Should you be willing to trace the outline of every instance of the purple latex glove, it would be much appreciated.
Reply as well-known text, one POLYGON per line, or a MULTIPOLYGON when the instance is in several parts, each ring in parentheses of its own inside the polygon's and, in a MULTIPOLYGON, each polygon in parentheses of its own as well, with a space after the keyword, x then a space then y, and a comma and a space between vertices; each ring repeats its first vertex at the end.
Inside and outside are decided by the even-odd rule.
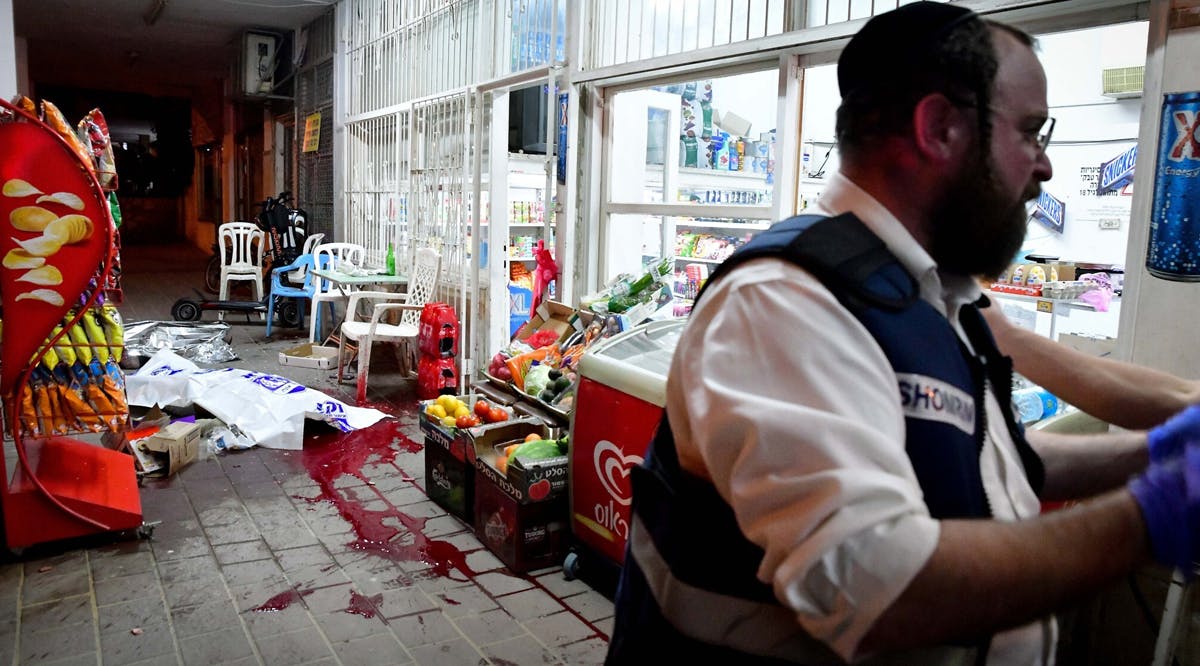
POLYGON ((1162 462, 1180 455, 1189 443, 1200 445, 1200 405, 1193 405, 1178 413, 1163 424, 1149 431, 1147 437, 1150 458, 1153 463, 1162 462))
POLYGON ((1179 457, 1151 464, 1144 474, 1133 479, 1128 486, 1140 507, 1147 529, 1154 558, 1163 564, 1181 569, 1188 578, 1192 576, 1194 563, 1200 556, 1200 447, 1190 447, 1179 457))

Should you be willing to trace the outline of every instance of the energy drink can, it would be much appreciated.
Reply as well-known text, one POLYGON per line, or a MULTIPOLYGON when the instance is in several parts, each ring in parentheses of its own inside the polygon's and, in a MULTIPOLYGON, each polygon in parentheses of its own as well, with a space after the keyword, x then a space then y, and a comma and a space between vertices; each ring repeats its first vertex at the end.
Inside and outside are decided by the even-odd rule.
POLYGON ((1146 264, 1149 273, 1160 278, 1177 281, 1200 281, 1200 137, 1197 133, 1200 122, 1200 91, 1164 95, 1146 264))

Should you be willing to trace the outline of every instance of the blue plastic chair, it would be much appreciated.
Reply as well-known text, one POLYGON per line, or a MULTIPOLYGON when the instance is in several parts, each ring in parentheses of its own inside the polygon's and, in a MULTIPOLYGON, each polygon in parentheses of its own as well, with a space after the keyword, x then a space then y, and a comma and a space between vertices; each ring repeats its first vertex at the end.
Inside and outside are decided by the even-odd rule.
MULTIPOLYGON (((267 324, 266 335, 270 338, 274 319, 274 311, 277 298, 289 297, 311 299, 315 291, 314 278, 311 272, 313 268, 326 268, 328 264, 328 257, 321 257, 319 266, 314 266, 315 259, 313 254, 302 254, 291 264, 272 269, 270 294, 268 300, 267 324), (304 268, 303 286, 294 286, 283 283, 288 273, 304 268)), ((330 317, 333 318, 333 304, 330 303, 330 317)), ((320 313, 318 309, 315 314, 319 325, 320 313)), ((306 308, 300 308, 301 318, 306 308)))

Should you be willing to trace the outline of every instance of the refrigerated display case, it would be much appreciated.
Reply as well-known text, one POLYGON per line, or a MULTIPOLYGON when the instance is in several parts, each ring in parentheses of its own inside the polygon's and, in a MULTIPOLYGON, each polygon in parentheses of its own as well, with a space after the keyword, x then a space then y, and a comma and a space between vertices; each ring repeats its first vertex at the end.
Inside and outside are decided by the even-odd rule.
POLYGON ((661 417, 665 399, 666 377, 685 319, 672 319, 645 323, 594 345, 579 361, 580 380, 570 432, 571 449, 568 470, 572 535, 577 543, 564 563, 564 571, 572 576, 583 572, 602 585, 614 583, 624 555, 630 520, 631 489, 628 476, 632 466, 640 464, 661 417))

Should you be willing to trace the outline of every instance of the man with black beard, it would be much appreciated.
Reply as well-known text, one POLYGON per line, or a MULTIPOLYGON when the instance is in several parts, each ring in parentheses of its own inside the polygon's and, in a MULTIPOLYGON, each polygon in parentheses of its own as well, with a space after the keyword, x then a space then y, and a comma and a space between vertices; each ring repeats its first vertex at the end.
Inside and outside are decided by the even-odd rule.
POLYGON ((1054 123, 1048 116, 1045 77, 1028 35, 952 4, 916 2, 870 19, 839 57, 837 134, 842 162, 812 214, 784 220, 751 241, 720 267, 701 293, 677 347, 668 377, 665 414, 642 466, 632 470, 633 514, 608 662, 627 663, 659 656, 686 663, 799 663, 1051 664, 1057 637, 1052 611, 1130 571, 1151 557, 1171 566, 1190 567, 1200 553, 1200 409, 1192 408, 1153 430, 1094 437, 1023 433, 1011 410, 1011 364, 997 349, 975 303, 981 294, 973 277, 1003 271, 1024 238, 1025 204, 1053 174, 1045 150, 1054 123), (1078 508, 1039 516, 1041 499, 1091 498, 1078 508))

